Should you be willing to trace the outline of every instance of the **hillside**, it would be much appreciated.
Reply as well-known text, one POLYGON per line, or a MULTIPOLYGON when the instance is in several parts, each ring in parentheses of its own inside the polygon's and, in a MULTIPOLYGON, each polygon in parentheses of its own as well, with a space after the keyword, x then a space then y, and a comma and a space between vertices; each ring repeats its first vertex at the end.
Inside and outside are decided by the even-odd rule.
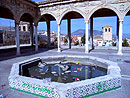
MULTIPOLYGON (((72 35, 79 35, 83 36, 85 34, 85 30, 84 29, 80 29, 72 33, 72 35)), ((93 29, 94 34, 93 32, 94 36, 98 35, 102 35, 102 31, 94 30, 93 29)), ((90 35, 90 29, 89 31, 89 37, 90 35)))
MULTIPOLYGON (((85 34, 85 30, 84 29, 80 29, 72 33, 72 35, 78 35, 83 36, 85 34)), ((98 35, 102 35, 102 31, 97 30, 93 30, 94 34, 93 32, 94 36, 98 35)), ((130 34, 123 34, 123 38, 130 38, 130 34)), ((115 38, 116 38, 116 35, 113 34, 112 37, 115 38)), ((90 35, 90 29, 89 31, 89 37, 90 35)))

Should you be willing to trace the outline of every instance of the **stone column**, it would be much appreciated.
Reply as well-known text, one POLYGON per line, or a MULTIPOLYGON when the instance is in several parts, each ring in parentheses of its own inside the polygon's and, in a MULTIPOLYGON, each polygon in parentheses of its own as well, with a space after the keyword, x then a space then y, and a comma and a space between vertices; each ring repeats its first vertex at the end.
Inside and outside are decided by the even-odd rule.
POLYGON ((122 36, 123 24, 123 20, 119 20, 119 42, 118 51, 118 55, 123 55, 122 52, 122 36))
POLYGON ((34 31, 33 27, 33 23, 31 21, 30 24, 30 33, 31 37, 30 38, 30 43, 32 47, 34 43, 33 38, 33 29, 34 31))
POLYGON ((17 52, 17 55, 20 55, 20 43, 19 30, 19 23, 17 22, 15 22, 15 27, 16 39, 17 52))
POLYGON ((88 25, 89 21, 85 21, 86 26, 85 39, 85 53, 89 53, 88 44, 88 25))
POLYGON ((47 36, 48 48, 50 45, 50 21, 47 21, 47 36))
POLYGON ((38 24, 35 24, 35 51, 38 51, 38 41, 37 28, 38 24))
POLYGON ((68 19, 68 44, 70 50, 71 48, 71 21, 72 20, 68 19))
POLYGON ((60 32, 60 24, 58 24, 58 52, 61 52, 61 45, 60 32))
POLYGON ((94 49, 93 42, 93 17, 91 17, 91 18, 90 22, 91 20, 90 25, 90 41, 92 49, 94 49))
POLYGON ((118 44, 119 40, 119 18, 117 16, 117 29, 116 40, 116 44, 117 50, 118 48, 119 42, 118 44))

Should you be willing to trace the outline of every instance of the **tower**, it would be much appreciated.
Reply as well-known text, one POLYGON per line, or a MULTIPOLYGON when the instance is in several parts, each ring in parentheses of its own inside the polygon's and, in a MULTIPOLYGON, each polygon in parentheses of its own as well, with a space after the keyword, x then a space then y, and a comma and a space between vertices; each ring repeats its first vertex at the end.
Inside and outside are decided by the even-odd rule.
POLYGON ((102 28, 103 35, 103 39, 105 42, 110 41, 112 41, 112 26, 111 26, 107 24, 102 28))

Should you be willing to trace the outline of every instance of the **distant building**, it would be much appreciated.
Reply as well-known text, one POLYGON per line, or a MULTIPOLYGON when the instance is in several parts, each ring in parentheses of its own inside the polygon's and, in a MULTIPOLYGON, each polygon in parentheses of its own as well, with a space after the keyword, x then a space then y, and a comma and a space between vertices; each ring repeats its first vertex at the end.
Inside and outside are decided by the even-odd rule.
MULTIPOLYGON (((16 34, 15 33, 15 29, 16 28, 7 26, 5 27, 0 27, 0 46, 10 45, 14 45, 15 44, 15 40, 16 34)), ((28 22, 20 22, 19 28, 20 32, 19 35, 20 33, 20 44, 29 44, 30 42, 30 30, 29 32, 30 28, 29 30, 30 26, 28 22)))
POLYGON ((78 35, 77 38, 80 44, 82 43, 81 38, 82 40, 82 36, 78 35))
POLYGON ((103 36, 103 38, 104 42, 111 41, 112 41, 112 26, 111 26, 107 24, 102 28, 103 36))
MULTIPOLYGON (((0 46, 11 45, 15 45, 15 40, 16 36, 15 35, 15 31, 6 31, 0 30, 0 46)), ((20 44, 29 44, 30 42, 30 32, 24 32, 20 31, 19 35, 20 33, 20 44)))
POLYGON ((47 42, 47 32, 44 30, 39 30, 37 31, 38 37, 38 41, 42 41, 40 42, 45 41, 47 42))
POLYGON ((72 38, 72 42, 71 43, 73 44, 78 41, 80 41, 78 39, 78 35, 72 35, 71 38, 72 38))
POLYGON ((102 36, 98 35, 94 36, 93 42, 94 40, 94 46, 103 46, 103 40, 102 36))
MULTIPOLYGON (((38 41, 42 43, 43 42, 48 42, 48 36, 47 31, 43 30, 39 30, 37 31, 38 37, 38 41)), ((52 31, 51 33, 50 31, 50 42, 53 43, 57 41, 57 37, 56 32, 52 31)), ((62 34, 61 37, 62 39, 62 34)))
POLYGON ((30 23, 29 22, 25 22, 21 21, 19 27, 19 31, 30 31, 30 23))
POLYGON ((7 26, 0 26, 0 31, 15 31, 15 27, 7 26))
MULTIPOLYGON (((61 45, 64 45, 65 43, 64 44, 66 36, 65 34, 61 34, 60 38, 61 42, 61 45)), ((58 36, 57 35, 57 37, 58 37, 58 36)))
POLYGON ((57 36, 56 32, 52 31, 51 33, 50 31, 50 40, 52 44, 54 42, 57 43, 57 36))
POLYGON ((103 35, 103 39, 106 47, 107 46, 111 46, 112 44, 112 26, 111 26, 107 24, 102 28, 103 35))

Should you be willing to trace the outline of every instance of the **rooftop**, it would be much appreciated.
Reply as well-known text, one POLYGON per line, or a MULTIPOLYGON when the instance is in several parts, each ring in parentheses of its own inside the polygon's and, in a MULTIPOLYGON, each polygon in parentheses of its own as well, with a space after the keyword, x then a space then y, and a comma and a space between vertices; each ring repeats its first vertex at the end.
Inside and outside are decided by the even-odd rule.
POLYGON ((37 3, 31 0, 23 0, 26 1, 35 5, 37 5, 37 3))
POLYGON ((94 35, 94 39, 102 39, 102 38, 99 34, 95 36, 94 35))
POLYGON ((108 24, 107 24, 103 27, 113 27, 111 26, 108 24))
POLYGON ((90 1, 101 1, 99 0, 45 0, 37 2, 39 5, 52 3, 56 3, 61 2, 61 3, 65 2, 69 3, 70 2, 77 2, 90 1))

